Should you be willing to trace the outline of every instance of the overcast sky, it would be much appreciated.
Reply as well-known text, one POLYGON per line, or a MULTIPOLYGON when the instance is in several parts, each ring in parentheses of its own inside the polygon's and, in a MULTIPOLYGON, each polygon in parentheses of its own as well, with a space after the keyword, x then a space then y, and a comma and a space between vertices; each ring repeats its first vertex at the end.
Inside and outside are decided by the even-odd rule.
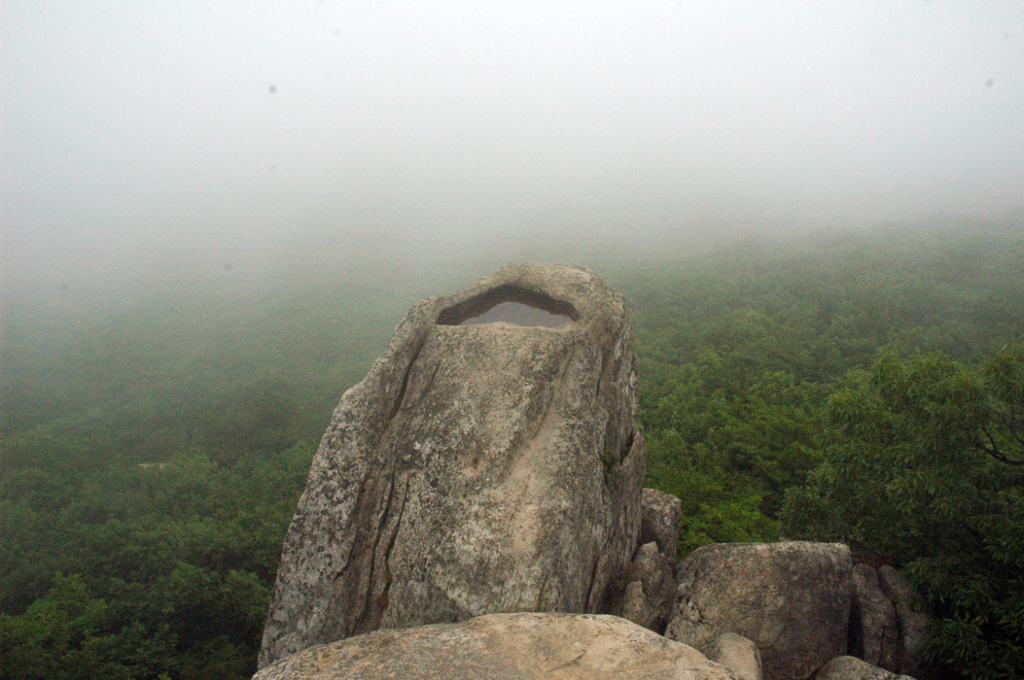
POLYGON ((641 234, 688 235, 865 225, 935 213, 991 215, 1024 207, 1024 3, 1019 0, 933 0, 737 2, 357 2, 336 0, 242 1, 3 0, 2 7, 2 220, 5 275, 13 282, 39 278, 52 286, 168 276, 185 260, 243 269, 269 265, 273 253, 302 253, 346 264, 430 257, 443 266, 443 254, 470 255, 477 249, 553 237, 576 241, 641 234))

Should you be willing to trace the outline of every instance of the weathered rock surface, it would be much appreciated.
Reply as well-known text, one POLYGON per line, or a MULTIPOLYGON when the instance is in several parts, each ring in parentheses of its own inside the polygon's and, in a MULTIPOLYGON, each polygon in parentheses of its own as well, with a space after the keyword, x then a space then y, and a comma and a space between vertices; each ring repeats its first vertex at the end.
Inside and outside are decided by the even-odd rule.
POLYGON ((380 629, 456 621, 495 612, 599 612, 614 580, 632 557, 639 536, 641 491, 646 465, 646 445, 636 426, 638 371, 624 299, 585 267, 511 264, 457 295, 436 297, 416 304, 398 327, 387 349, 363 381, 345 393, 315 456, 306 486, 286 537, 260 654, 260 667, 301 649, 380 629), (565 318, 561 325, 546 327, 503 323, 459 324, 507 302, 523 303, 565 318))
POLYGON ((841 656, 832 660, 821 669, 814 680, 915 680, 907 675, 898 675, 851 656, 841 656))
POLYGON ((612 613, 643 627, 656 632, 660 632, 657 628, 659 613, 648 601, 642 581, 629 581, 622 595, 621 606, 614 606, 610 608, 612 613))
POLYGON ((642 519, 640 543, 645 544, 652 541, 656 542, 662 554, 674 561, 676 558, 682 508, 682 502, 679 498, 655 489, 644 488, 642 498, 642 519))
POLYGON ((882 592, 876 570, 872 565, 858 564, 853 567, 851 578, 852 588, 848 653, 868 663, 893 672, 900 671, 901 644, 898 619, 894 607, 882 592))
POLYGON ((620 603, 614 596, 611 600, 607 612, 618 615, 655 632, 663 633, 669 617, 676 590, 672 561, 661 553, 657 543, 651 542, 640 547, 632 563, 627 566, 618 580, 627 584, 620 603))
POLYGON ((749 639, 731 632, 727 632, 715 638, 700 650, 710 660, 724 665, 742 680, 762 680, 761 661, 759 652, 756 645, 749 639))
POLYGON ((771 544, 749 543, 709 545, 694 551, 680 565, 678 590, 666 636, 700 649, 722 633, 733 632, 752 640, 760 651, 763 675, 768 680, 805 680, 831 659, 846 654, 850 599, 851 555, 846 545, 797 542, 782 542, 771 544))
POLYGON ((739 680, 728 668, 710 661, 693 648, 669 640, 615 616, 526 613, 488 615, 460 623, 430 625, 402 630, 383 630, 304 650, 262 669, 252 680, 379 680, 398 678, 405 680, 532 680, 739 680))
POLYGON ((901 654, 899 672, 921 678, 927 678, 936 675, 936 669, 932 669, 923 657, 923 646, 926 641, 928 629, 933 619, 929 613, 917 610, 922 605, 919 596, 911 590, 897 570, 890 566, 883 566, 877 570, 882 593, 894 603, 899 623, 901 654))

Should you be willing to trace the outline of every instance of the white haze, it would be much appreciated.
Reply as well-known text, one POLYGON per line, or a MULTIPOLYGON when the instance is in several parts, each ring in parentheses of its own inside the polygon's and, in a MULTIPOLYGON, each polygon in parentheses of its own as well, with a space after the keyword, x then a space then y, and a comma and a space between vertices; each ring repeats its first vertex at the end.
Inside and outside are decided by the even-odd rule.
POLYGON ((7 290, 105 290, 110 293, 198 277, 254 277, 266 272, 395 272, 404 268, 439 269, 476 257, 556 259, 594 244, 647 257, 747 234, 764 235, 905 220, 936 213, 987 217, 1024 208, 1024 4, 1016 0, 717 2, 256 2, 5 0, 2 10, 2 261, 7 290))

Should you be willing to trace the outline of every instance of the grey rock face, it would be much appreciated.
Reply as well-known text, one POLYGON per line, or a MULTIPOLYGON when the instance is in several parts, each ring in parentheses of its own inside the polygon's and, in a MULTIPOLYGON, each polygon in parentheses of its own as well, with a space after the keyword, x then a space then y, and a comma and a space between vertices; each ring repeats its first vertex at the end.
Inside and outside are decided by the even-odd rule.
POLYGON ((627 583, 620 605, 613 597, 608 612, 618 615, 655 632, 662 633, 668 621, 676 589, 672 562, 660 552, 657 543, 651 542, 640 547, 632 563, 627 566, 619 580, 627 583))
POLYGON ((899 622, 901 654, 899 671, 920 678, 925 678, 933 675, 923 657, 923 646, 926 641, 928 629, 933 619, 929 613, 917 610, 921 605, 920 599, 909 587, 897 570, 887 565, 877 569, 881 590, 888 599, 895 603, 895 609, 899 622))
POLYGON ((759 652, 756 645, 750 640, 742 636, 729 632, 716 637, 701 650, 708 659, 724 665, 743 680, 762 680, 761 661, 759 652))
POLYGON ((720 544, 705 546, 693 552, 680 564, 678 590, 666 636, 701 649, 721 633, 732 632, 754 641, 760 652, 764 677, 768 680, 805 680, 831 659, 846 653, 850 598, 851 555, 846 545, 797 542, 784 542, 772 544, 720 544))
POLYGON ((848 654, 868 663, 893 672, 900 671, 900 644, 899 625, 895 609, 882 592, 875 568, 867 564, 858 564, 853 567, 851 576, 852 590, 848 654))
POLYGON ((260 667, 301 649, 378 629, 457 621, 493 612, 595 612, 608 597, 609 585, 633 556, 640 528, 640 496, 646 465, 646 445, 636 426, 638 371, 624 299, 586 268, 531 264, 507 266, 461 293, 418 302, 399 325, 387 349, 363 381, 344 394, 313 461, 308 481, 286 538, 260 654, 260 667), (460 324, 508 302, 524 303, 564 318, 551 327, 494 323, 460 324))
POLYGON ((659 613, 649 602, 644 590, 643 582, 636 580, 628 582, 622 597, 621 607, 611 609, 614 613, 629 621, 652 631, 658 632, 658 625, 659 613))
POLYGON ((645 544, 652 541, 656 542, 662 554, 674 562, 677 554, 677 547, 682 509, 682 502, 679 498, 655 489, 644 488, 642 498, 642 521, 640 543, 645 544))
POLYGON ((430 625, 404 630, 382 630, 325 645, 308 648, 262 669, 252 680, 328 680, 341 679, 382 680, 396 678, 411 680, 541 680, 739 680, 726 667, 710 661, 691 647, 668 640, 620 618, 609 616, 524 613, 488 615, 460 623, 430 625))
POLYGON ((821 669, 814 680, 915 680, 907 675, 898 675, 851 656, 841 656, 832 660, 821 669))

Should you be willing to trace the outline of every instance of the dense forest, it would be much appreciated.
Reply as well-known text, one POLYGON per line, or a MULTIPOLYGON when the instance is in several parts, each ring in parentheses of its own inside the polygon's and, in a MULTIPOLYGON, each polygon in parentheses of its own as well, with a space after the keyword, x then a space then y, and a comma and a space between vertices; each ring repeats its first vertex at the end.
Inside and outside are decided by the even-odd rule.
MULTIPOLYGON (((1024 275, 1024 224, 822 232, 800 239, 743 242, 715 252, 633 261, 621 255, 586 262, 628 298, 642 370, 641 419, 651 452, 647 483, 684 499, 681 554, 711 542, 790 539, 845 540, 855 551, 875 554, 902 569, 939 617, 928 653, 965 678, 1012 678, 1024 675, 1024 275)), ((68 309, 10 300, 5 314, 0 379, 0 678, 227 679, 251 676, 283 538, 318 440, 342 391, 361 379, 410 305, 420 298, 465 287, 481 272, 468 267, 413 281, 318 280, 239 291, 200 285, 68 309)))

